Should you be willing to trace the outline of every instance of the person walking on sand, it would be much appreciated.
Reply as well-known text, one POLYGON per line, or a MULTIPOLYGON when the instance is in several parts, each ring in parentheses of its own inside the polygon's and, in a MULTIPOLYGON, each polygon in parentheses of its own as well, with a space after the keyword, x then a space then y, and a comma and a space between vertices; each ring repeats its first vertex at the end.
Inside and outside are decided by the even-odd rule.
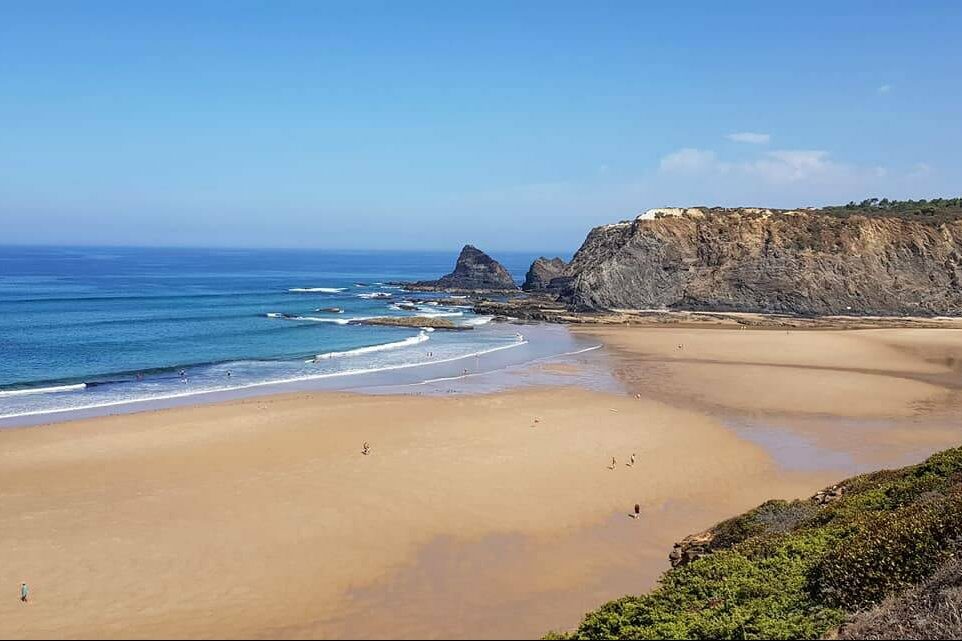
POLYGON ((626 466, 631 467, 633 467, 636 458, 635 453, 632 453, 629 460, 626 464, 626 466))
POLYGON ((629 513, 629 517, 635 519, 639 519, 640 517, 640 504, 635 503, 634 509, 633 513, 629 513))
POLYGON ((612 457, 611 465, 610 465, 608 469, 613 470, 616 468, 616 461, 615 457, 612 457))
POLYGON ((20 586, 20 601, 24 603, 28 602, 29 594, 29 588, 26 582, 22 582, 20 586))
POLYGON ((370 451, 370 447, 369 443, 365 441, 363 444, 362 449, 362 455, 369 455, 370 451))

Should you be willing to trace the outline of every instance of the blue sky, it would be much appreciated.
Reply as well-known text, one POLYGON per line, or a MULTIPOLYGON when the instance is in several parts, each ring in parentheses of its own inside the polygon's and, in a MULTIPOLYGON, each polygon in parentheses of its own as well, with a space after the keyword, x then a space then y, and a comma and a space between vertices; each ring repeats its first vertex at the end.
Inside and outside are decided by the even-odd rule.
POLYGON ((468 241, 490 249, 575 249, 592 226, 630 217, 649 207, 698 204, 796 206, 838 203, 870 196, 897 198, 959 195, 962 190, 962 2, 688 2, 669 7, 653 2, 315 2, 4 2, 0 20, 0 243, 449 249, 468 241))

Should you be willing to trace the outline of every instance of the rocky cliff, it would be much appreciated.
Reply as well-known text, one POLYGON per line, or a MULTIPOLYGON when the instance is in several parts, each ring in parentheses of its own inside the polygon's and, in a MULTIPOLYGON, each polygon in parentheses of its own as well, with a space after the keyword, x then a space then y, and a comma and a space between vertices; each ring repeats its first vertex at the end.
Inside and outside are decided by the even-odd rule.
POLYGON ((565 282, 567 264, 560 258, 552 258, 540 257, 533 262, 527 273, 522 290, 538 292, 561 288, 565 282))
POLYGON ((413 285, 412 289, 433 289, 455 291, 516 291, 518 287, 508 271, 502 265, 480 250, 470 245, 465 245, 462 250, 457 260, 454 271, 435 281, 420 282, 413 285))
POLYGON ((560 298, 576 309, 673 309, 786 313, 810 315, 854 314, 875 315, 933 315, 962 314, 962 220, 956 218, 934 222, 902 216, 840 215, 823 210, 796 210, 695 208, 651 210, 633 220, 593 229, 566 270, 572 278, 560 298))

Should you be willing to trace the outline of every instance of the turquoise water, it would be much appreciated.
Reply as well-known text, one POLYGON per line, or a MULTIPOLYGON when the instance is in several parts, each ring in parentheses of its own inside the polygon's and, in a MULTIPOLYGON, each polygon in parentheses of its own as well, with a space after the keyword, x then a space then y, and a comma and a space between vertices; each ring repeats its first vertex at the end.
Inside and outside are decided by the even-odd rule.
MULTIPOLYGON (((515 328, 474 316, 469 308, 421 304, 417 312, 403 311, 395 305, 409 296, 388 282, 434 278, 452 269, 455 253, 353 252, 282 250, 201 250, 193 249, 0 247, 0 419, 80 408, 106 407, 131 401, 168 398, 281 383, 393 371, 518 348, 528 342, 515 328), (464 332, 433 332, 349 324, 352 318, 413 315, 439 315, 474 328, 464 332), (317 310, 330 307, 341 308, 341 314, 317 310)), ((495 256, 520 280, 535 254, 500 254, 495 256)))

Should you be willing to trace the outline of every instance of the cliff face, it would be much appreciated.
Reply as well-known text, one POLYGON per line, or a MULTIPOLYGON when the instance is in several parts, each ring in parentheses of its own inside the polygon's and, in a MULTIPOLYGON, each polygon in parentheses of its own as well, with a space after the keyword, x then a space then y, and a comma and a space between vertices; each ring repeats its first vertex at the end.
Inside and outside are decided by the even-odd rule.
POLYGON ((522 289, 526 291, 547 291, 560 287, 563 279, 566 274, 567 263, 560 258, 552 258, 540 257, 533 262, 527 273, 522 289))
POLYGON ((652 210, 634 220, 593 229, 567 269, 573 280, 565 288, 560 299, 578 309, 676 309, 811 314, 941 315, 962 313, 962 219, 935 224, 894 217, 837 216, 815 210, 705 209, 652 210))
POLYGON ((510 274, 502 265, 483 252, 470 245, 465 245, 457 260, 454 271, 434 282, 433 286, 439 289, 458 290, 517 290, 517 286, 510 274))

